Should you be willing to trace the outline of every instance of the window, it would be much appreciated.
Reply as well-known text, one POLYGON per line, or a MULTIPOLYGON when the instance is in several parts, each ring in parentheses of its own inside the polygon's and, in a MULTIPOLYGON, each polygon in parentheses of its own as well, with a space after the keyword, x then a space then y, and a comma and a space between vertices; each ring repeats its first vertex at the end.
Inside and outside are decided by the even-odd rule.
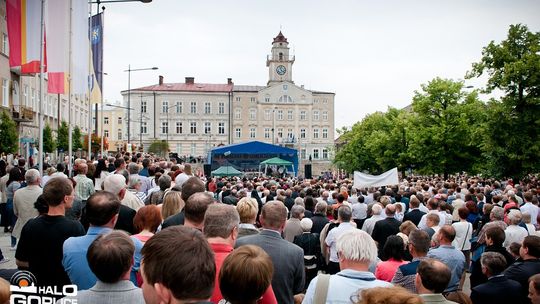
POLYGON ((122 124, 122 117, 118 117, 118 124, 122 124))
POLYGON ((242 109, 238 108, 236 109, 235 110, 235 116, 234 118, 238 120, 242 119, 241 118, 241 110, 242 109))
POLYGON ((241 100, 241 97, 236 97, 235 101, 236 100, 238 102, 242 101, 241 100))
POLYGON ((34 89, 32 89, 31 94, 31 105, 36 112, 38 109, 36 101, 36 90, 34 89))
POLYGON ((168 122, 162 122, 161 133, 164 134, 168 134, 168 122))
POLYGON ((192 143, 191 146, 191 155, 196 155, 197 151, 196 153, 197 147, 196 143, 192 143))
POLYGON ((225 112, 225 104, 224 102, 220 102, 219 105, 218 110, 219 112, 217 113, 221 114, 224 114, 225 112))
POLYGON ((177 143, 176 146, 176 153, 181 154, 182 152, 182 145, 181 143, 177 143))
POLYGON ((283 86, 283 90, 287 90, 288 89, 288 85, 284 84, 283 86))
POLYGON ((218 125, 218 134, 225 134, 225 123, 223 122, 219 122, 218 125))
POLYGON ((277 129, 278 133, 278 136, 279 138, 283 138, 283 128, 279 128, 277 129))
POLYGON ((313 120, 318 121, 319 119, 319 111, 313 111, 313 120))
POLYGON ((265 97, 265 102, 268 103, 270 102, 270 97, 265 97))
POLYGON ((323 99, 323 103, 326 104, 328 103, 328 99, 324 98, 326 99, 323 99))
POLYGON ((293 102, 291 97, 287 95, 284 95, 280 97, 279 100, 280 103, 291 103, 293 102))
POLYGON ((250 120, 256 120, 256 110, 254 109, 250 109, 249 116, 250 120))
POLYGON ((294 114, 293 110, 288 110, 287 115, 287 120, 293 120, 294 114))
POLYGON ((169 104, 168 101, 162 101, 162 113, 168 113, 169 108, 169 104))
POLYGON ((270 128, 265 128, 264 131, 264 137, 265 139, 269 139, 270 137, 270 128))
POLYGON ((322 131, 322 137, 323 139, 327 139, 328 137, 328 130, 327 128, 323 128, 322 131))
POLYGON ((305 139, 306 137, 306 129, 302 128, 301 130, 300 128, 300 137, 301 139, 305 139))
POLYGON ((306 111, 300 111, 300 120, 306 120, 306 111))
POLYGON ((104 117, 104 124, 107 125, 109 124, 109 117, 104 117))
POLYGON ((104 130, 104 137, 107 138, 109 137, 109 130, 104 130))
POLYGON ((289 139, 293 139, 294 135, 293 134, 293 129, 289 128, 287 131, 287 138, 289 139))
POLYGON ((236 128, 235 131, 235 137, 237 138, 241 138, 241 128, 236 128))
POLYGON ((118 140, 122 140, 122 129, 118 129, 117 136, 118 134, 118 140))
POLYGON ((252 139, 256 137, 256 129, 254 128, 250 128, 250 138, 252 138, 252 139))
POLYGON ((302 159, 306 159, 306 149, 301 149, 301 153, 300 158, 302 159))
POLYGON ((323 111, 322 113, 322 117, 323 121, 327 121, 328 119, 328 113, 327 111, 323 111))
POLYGON ((283 120, 283 110, 279 110, 277 111, 278 113, 277 119, 279 120, 283 120))
POLYGON ((25 84, 23 93, 24 97, 24 104, 25 106, 29 106, 29 101, 28 90, 28 86, 26 85, 25 84))
POLYGON ((2 43, 2 53, 8 56, 9 56, 9 48, 8 35, 4 33, 1 35, 3 36, 2 43))
POLYGON ((211 114, 211 103, 209 102, 205 102, 205 114, 211 114))
POLYGON ((256 97, 251 97, 250 100, 251 103, 255 103, 256 101, 256 97))
POLYGON ((2 105, 5 107, 9 107, 8 97, 9 95, 8 79, 3 79, 2 82, 2 105))
POLYGON ((197 123, 195 122, 190 122, 190 133, 192 134, 196 134, 197 132, 197 123))
POLYGON ((205 122, 204 125, 204 134, 211 134, 211 122, 205 122))
POLYGON ((319 159, 319 149, 313 149, 313 158, 315 159, 319 159))
POLYGON ((318 139, 319 137, 319 130, 320 129, 316 128, 314 129, 313 130, 313 139, 318 139))
POLYGON ((147 102, 145 101, 141 101, 141 110, 140 108, 141 113, 147 113, 147 102))
POLYGON ((147 132, 147 122, 143 121, 142 123, 141 121, 141 131, 140 129, 141 134, 146 134, 147 132))
POLYGON ((268 121, 269 120, 271 120, 271 110, 268 109, 264 111, 264 119, 268 121))
POLYGON ((196 102, 191 102, 190 107, 190 113, 194 114, 198 112, 197 111, 196 102))
POLYGON ((178 101, 176 103, 176 113, 180 114, 181 113, 183 112, 183 106, 182 102, 178 101))
POLYGON ((176 133, 178 134, 182 134, 183 132, 183 123, 181 122, 176 122, 176 133))
POLYGON ((322 158, 324 159, 328 159, 328 151, 325 147, 322 151, 322 158))
POLYGON ((319 103, 319 99, 314 99, 314 103, 316 104, 319 103))

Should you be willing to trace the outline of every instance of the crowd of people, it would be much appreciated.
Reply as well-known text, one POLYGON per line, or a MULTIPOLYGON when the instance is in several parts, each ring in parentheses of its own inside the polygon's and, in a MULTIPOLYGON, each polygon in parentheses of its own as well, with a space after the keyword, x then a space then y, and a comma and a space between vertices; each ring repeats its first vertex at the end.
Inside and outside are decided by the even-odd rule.
MULTIPOLYGON (((402 179, 398 186, 355 188, 353 180, 325 178, 318 179, 259 177, 216 178, 203 176, 188 163, 159 159, 148 154, 126 154, 94 161, 75 159, 69 172, 65 162, 46 169, 43 177, 36 169, 28 169, 23 158, 11 164, 0 158, 0 224, 10 236, 17 267, 32 272, 38 286, 54 286, 77 285, 79 293, 71 298, 80 303, 425 303, 540 303, 540 257, 539 178, 532 175, 518 182, 460 175, 448 178, 412 176, 402 179), (467 279, 470 285, 470 293, 462 290, 467 279)), ((15 270, 1 269, 0 276, 8 280, 15 270)), ((0 250, 0 263, 8 262, 0 250)), ((0 290, 6 283, 0 280, 0 290)))

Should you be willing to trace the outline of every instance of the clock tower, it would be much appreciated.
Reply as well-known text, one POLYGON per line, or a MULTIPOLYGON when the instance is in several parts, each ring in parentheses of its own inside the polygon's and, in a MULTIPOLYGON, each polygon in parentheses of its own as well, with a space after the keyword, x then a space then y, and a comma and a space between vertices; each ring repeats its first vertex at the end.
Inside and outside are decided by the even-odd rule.
POLYGON ((273 39, 271 54, 267 56, 266 66, 269 67, 269 77, 268 86, 282 81, 287 81, 293 83, 292 78, 292 65, 295 59, 294 56, 289 56, 289 49, 287 39, 280 30, 278 35, 273 39))

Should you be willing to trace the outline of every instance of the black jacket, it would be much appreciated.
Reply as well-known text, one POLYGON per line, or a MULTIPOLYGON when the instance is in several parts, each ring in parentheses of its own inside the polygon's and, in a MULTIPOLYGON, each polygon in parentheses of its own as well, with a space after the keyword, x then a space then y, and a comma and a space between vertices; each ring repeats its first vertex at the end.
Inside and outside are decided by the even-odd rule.
POLYGON ((521 292, 521 286, 518 282, 509 279, 504 276, 497 276, 490 279, 486 282, 471 289, 471 299, 474 304, 481 304, 485 303, 494 304, 498 304, 517 303, 516 298, 521 292))

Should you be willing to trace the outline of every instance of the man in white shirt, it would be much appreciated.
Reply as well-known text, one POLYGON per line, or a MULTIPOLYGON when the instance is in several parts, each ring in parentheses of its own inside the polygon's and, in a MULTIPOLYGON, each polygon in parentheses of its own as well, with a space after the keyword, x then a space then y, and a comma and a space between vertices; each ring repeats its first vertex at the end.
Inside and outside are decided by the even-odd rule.
POLYGON ((330 256, 329 261, 327 272, 329 274, 335 274, 340 271, 338 253, 336 245, 337 245, 337 239, 348 230, 352 230, 357 228, 351 224, 352 212, 350 206, 343 205, 338 208, 338 218, 339 226, 331 230, 330 231, 327 236, 325 242, 328 247, 330 252, 330 256))
MULTIPOLYGON (((430 213, 434 213, 438 215, 440 219, 438 226, 441 227, 445 225, 446 223, 446 216, 438 210, 439 205, 438 200, 434 198, 430 198, 428 202, 428 207, 429 211, 428 214, 430 213)), ((418 226, 419 229, 423 229, 427 228, 426 221, 427 214, 421 218, 421 219, 418 226)))
POLYGON ((526 192, 525 192, 523 196, 525 203, 520 209, 522 213, 528 212, 531 216, 531 222, 534 226, 538 226, 537 219, 538 214, 539 210, 539 207, 533 204, 532 203, 533 196, 532 192, 528 191, 526 192))
POLYGON ((521 211, 514 209, 508 213, 507 218, 509 226, 505 230, 505 240, 502 247, 507 247, 514 242, 521 244, 523 242, 524 238, 528 236, 528 231, 524 228, 517 225, 521 222, 522 216, 521 211))
POLYGON ((383 210, 381 205, 377 203, 372 206, 372 217, 369 218, 365 220, 362 229, 364 231, 371 235, 373 231, 376 222, 384 219, 384 218, 381 214, 383 210))

